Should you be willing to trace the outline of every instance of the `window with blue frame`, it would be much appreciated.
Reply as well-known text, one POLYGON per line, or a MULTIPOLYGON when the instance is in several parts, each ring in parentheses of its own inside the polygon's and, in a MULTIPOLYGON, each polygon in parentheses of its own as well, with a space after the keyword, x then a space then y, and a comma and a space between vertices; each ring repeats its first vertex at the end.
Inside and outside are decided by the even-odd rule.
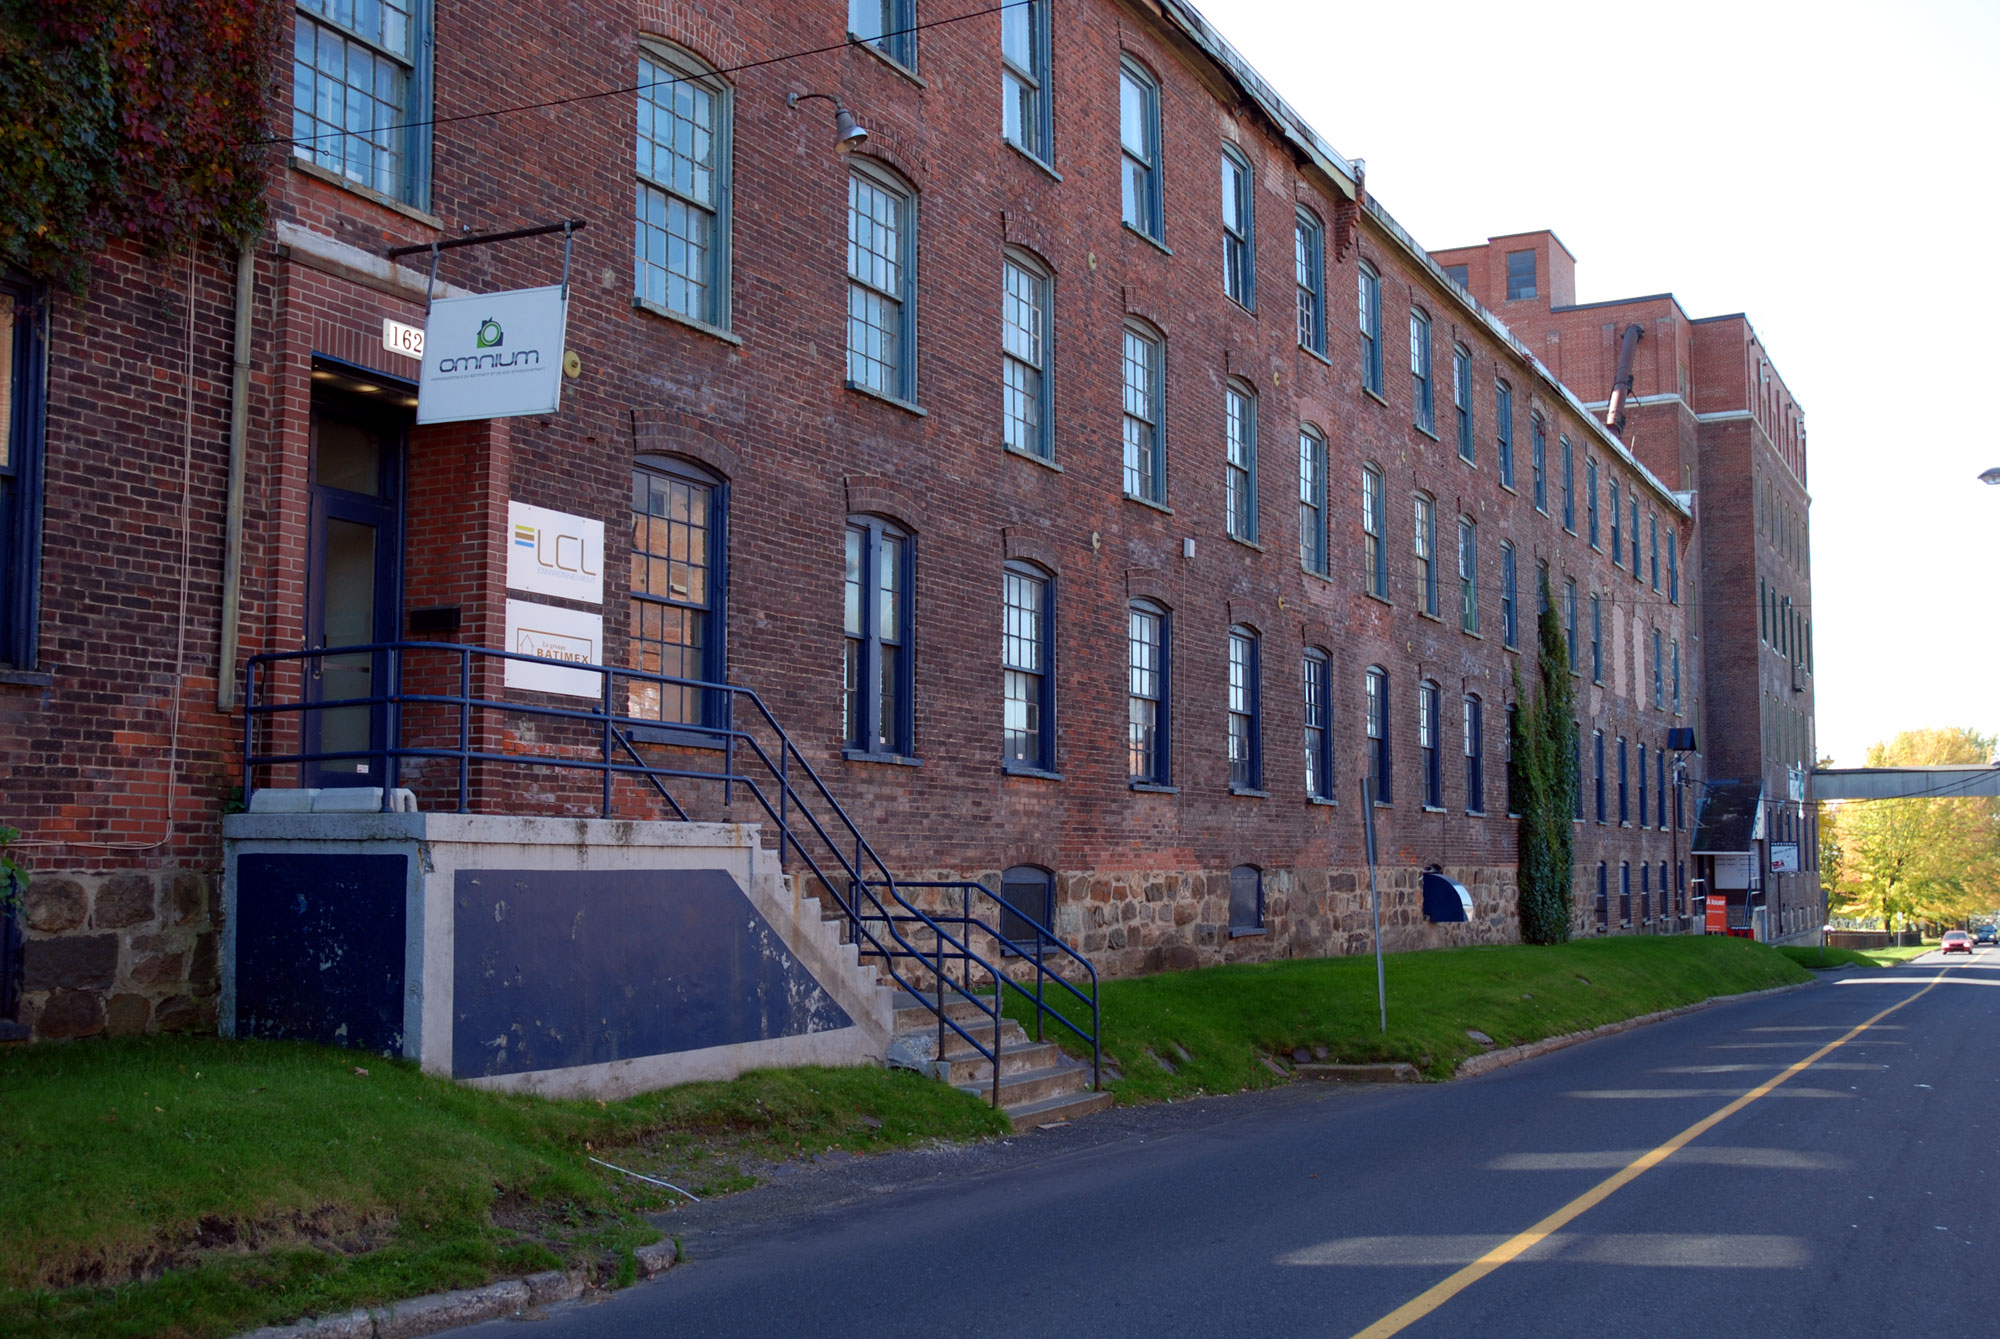
POLYGON ((1573 446, 1567 437, 1559 437, 1559 461, 1562 502, 1562 527, 1573 534, 1576 529, 1573 446))
POLYGON ((1602 597, 1594 592, 1590 598, 1591 622, 1591 681, 1600 685, 1603 681, 1603 638, 1602 597))
POLYGON ((1221 195, 1224 261, 1223 272, 1225 292, 1243 307, 1254 310, 1254 189, 1250 164, 1234 147, 1225 145, 1221 152, 1221 195))
POLYGON ((1295 215, 1295 273, 1299 346, 1323 356, 1326 350, 1324 247, 1324 226, 1317 216, 1302 208, 1295 215))
POLYGON ((1533 298, 1537 295, 1536 272, 1536 253, 1532 250, 1508 252, 1505 257, 1506 277, 1506 294, 1509 301, 1533 298))
POLYGON ((850 517, 845 536, 845 619, 846 653, 842 735, 847 749, 864 755, 913 755, 912 548, 911 538, 898 527, 873 516, 850 517))
MULTIPOLYGON (((1662 830, 1667 829, 1667 781, 1665 748, 1655 750, 1656 776, 1656 827, 1662 830)), ((1661 877, 1663 891, 1665 887, 1665 874, 1663 865, 1661 877)))
POLYGON ((1299 521, 1301 562, 1305 570, 1324 576, 1329 572, 1329 551, 1326 518, 1326 441, 1312 425, 1302 425, 1299 437, 1299 521))
POLYGON ((1306 793, 1310 799, 1334 801, 1334 754, 1331 712, 1331 657, 1324 649, 1309 646, 1304 652, 1302 670, 1303 696, 1303 737, 1306 793))
POLYGON ((1443 807, 1440 747, 1440 690, 1435 682, 1427 680, 1420 684, 1419 699, 1419 743, 1423 772, 1424 806, 1435 809, 1443 807))
POLYGON ((1230 883, 1230 927, 1232 934, 1254 932, 1263 929, 1265 912, 1261 869, 1252 865, 1238 865, 1231 870, 1230 883))
POLYGON ((1156 241, 1164 239, 1160 159, 1161 135, 1159 87, 1150 74, 1128 59, 1120 65, 1120 114, 1122 217, 1125 225, 1156 241))
POLYGON ((1252 629, 1240 625, 1230 628, 1228 639, 1228 746, 1229 780, 1232 791, 1257 791, 1262 789, 1262 759, 1261 755, 1259 638, 1252 629))
POLYGON ((385 0, 357 5, 349 0, 298 0, 294 21, 293 100, 292 134, 294 155, 393 200, 423 209, 429 205, 430 0, 385 0))
POLYGON ((1681 685, 1681 660, 1678 639, 1673 639, 1671 646, 1672 676, 1672 710, 1675 715, 1680 715, 1682 706, 1681 685))
POLYGON ((1166 500, 1163 419, 1161 411, 1164 343, 1151 329, 1128 323, 1122 330, 1123 434, 1124 492, 1129 496, 1164 506, 1166 500))
POLYGON ((1131 782, 1162 786, 1170 784, 1169 745, 1169 615, 1163 607, 1147 599, 1132 602, 1128 610, 1128 769, 1131 782))
POLYGON ((1581 824, 1585 817, 1582 763, 1581 729, 1578 725, 1573 727, 1572 738, 1572 748, 1569 773, 1573 796, 1573 820, 1581 824))
POLYGON ((1431 327, 1430 318, 1422 311, 1412 310, 1410 317, 1410 362, 1414 421, 1417 427, 1426 432, 1433 432, 1435 427, 1431 327))
POLYGON ((1509 649, 1518 648, 1518 613, 1516 551, 1511 541, 1503 541, 1500 547, 1501 571, 1501 610, 1503 645, 1509 649))
POLYGON ((1054 682, 1051 666, 1054 612, 1053 579, 1044 569, 1024 562, 1009 562, 1003 572, 1003 764, 1009 768, 1054 772, 1054 682))
POLYGON ((1637 746, 1636 771, 1637 797, 1637 824, 1642 829, 1648 825, 1649 812, 1647 799, 1648 791, 1648 747, 1640 742, 1637 746))
POLYGON ((1631 870, 1629 862, 1620 862, 1620 917, 1622 926, 1628 927, 1632 924, 1631 889, 1631 870))
POLYGON ((1413 550, 1415 556, 1419 611, 1426 615, 1436 618, 1438 611, 1437 570, 1435 525, 1436 503, 1428 494, 1417 494, 1414 499, 1413 550))
POLYGON ((1668 591, 1670 603, 1677 605, 1680 601, 1680 581, 1677 540, 1677 532, 1670 523, 1667 536, 1668 591))
POLYGON ((721 329, 730 326, 730 229, 729 225, 731 89, 694 57, 660 42, 644 43, 638 65, 635 295, 642 303, 721 329))
POLYGON ((1461 630, 1468 633, 1477 634, 1479 630, 1477 560, 1477 524, 1469 517, 1460 517, 1458 529, 1458 571, 1460 586, 1461 630))
POLYGON ((1631 572, 1635 581, 1643 580, 1641 563, 1640 506, 1637 489, 1635 486, 1628 494, 1628 509, 1631 567, 1631 572))
MULTIPOLYGON (((726 567, 727 482, 703 468, 675 458, 648 456, 637 461, 633 475, 631 574, 627 665, 636 670, 673 679, 715 683, 726 680, 723 607, 728 585, 726 567)), ((628 714, 641 719, 691 725, 714 725, 720 710, 719 696, 691 684, 629 681, 628 714)))
POLYGON ((1477 695, 1467 695, 1463 702, 1463 745, 1465 769, 1465 809, 1470 814, 1484 813, 1483 768, 1483 703, 1477 695))
POLYGON ((1546 443, 1546 430, 1544 422, 1539 414, 1531 414, 1531 460, 1533 505, 1537 511, 1547 514, 1548 510, 1546 443))
POLYGON ((1628 825, 1630 820, 1629 795, 1629 755, 1627 738, 1620 736, 1617 741, 1617 780, 1618 820, 1621 825, 1628 825))
POLYGON ((1623 566, 1621 506, 1621 487, 1618 480, 1612 479, 1609 484, 1610 550, 1614 566, 1623 566))
POLYGON ((1253 544, 1258 540, 1257 476, 1257 426, 1256 397, 1247 386, 1232 381, 1225 389, 1226 445, 1225 492, 1227 534, 1253 544))
POLYGON ((1649 560, 1650 584, 1653 591, 1658 592, 1660 588, 1660 542, 1659 523, 1657 513, 1649 513, 1649 539, 1650 551, 1649 560))
POLYGON ((1050 0, 1019 0, 1001 11, 1003 114, 1003 137, 1042 163, 1052 162, 1052 106, 1050 0))
POLYGON ((1388 598, 1387 568, 1385 479, 1380 470, 1370 463, 1362 468, 1362 502, 1364 545, 1364 583, 1368 593, 1384 600, 1388 598))
POLYGON ((1652 688, 1653 708, 1664 710, 1666 706, 1665 671, 1663 644, 1663 635, 1661 629, 1656 626, 1651 629, 1652 688))
POLYGON ((910 70, 916 70, 915 0, 849 0, 848 36, 876 49, 910 70))
POLYGON ((45 290, 25 275, 11 270, 0 270, 0 666, 22 670, 37 668, 36 599, 39 584, 42 457, 44 437, 45 290))
POLYGON ((1516 734, 1520 727, 1518 704, 1508 703, 1505 709, 1506 734, 1505 777, 1506 796, 1505 800, 1506 812, 1509 817, 1520 817, 1517 801, 1516 750, 1516 734))
POLYGON ((1579 671, 1579 646, 1578 627, 1579 607, 1576 583, 1573 579, 1565 579, 1563 612, 1564 616, 1565 640, 1569 671, 1574 674, 1579 671))
POLYGON ((1502 381, 1495 384, 1495 422, 1498 478, 1502 486, 1511 489, 1515 484, 1513 444, 1513 400, 1510 385, 1502 381))
POLYGON ((1379 397, 1383 391, 1383 356, 1381 344, 1381 287, 1379 275, 1366 262, 1357 266, 1358 324, 1362 349, 1362 379, 1364 388, 1379 397))
POLYGON ((1594 459, 1586 459, 1586 502, 1589 545, 1594 549, 1600 549, 1598 462, 1594 459))
POLYGON ((1364 724, 1368 745, 1369 774, 1374 802, 1388 804, 1393 802, 1393 773, 1388 696, 1389 692, 1389 677, 1386 670, 1378 666, 1370 666, 1364 676, 1365 698, 1364 724))
POLYGON ((1607 820, 1606 755, 1605 739, 1602 730, 1597 730, 1593 735, 1595 821, 1603 825, 1607 820))
POLYGON ((1597 928, 1601 934, 1608 929, 1608 868, 1606 862, 1599 861, 1596 868, 1596 885, 1595 908, 1597 928))
POLYGON ((1460 458, 1469 464, 1474 463, 1475 457, 1473 410, 1472 360, 1470 352, 1462 346, 1453 346, 1453 387, 1457 448, 1460 458))

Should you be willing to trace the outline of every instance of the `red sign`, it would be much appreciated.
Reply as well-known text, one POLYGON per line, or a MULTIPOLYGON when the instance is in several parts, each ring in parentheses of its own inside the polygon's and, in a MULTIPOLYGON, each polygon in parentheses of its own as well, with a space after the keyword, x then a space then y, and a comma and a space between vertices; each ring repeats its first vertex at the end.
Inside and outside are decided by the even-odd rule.
POLYGON ((1704 931, 1709 934, 1727 934, 1726 913, 1726 898, 1711 896, 1705 899, 1706 912, 1704 931))

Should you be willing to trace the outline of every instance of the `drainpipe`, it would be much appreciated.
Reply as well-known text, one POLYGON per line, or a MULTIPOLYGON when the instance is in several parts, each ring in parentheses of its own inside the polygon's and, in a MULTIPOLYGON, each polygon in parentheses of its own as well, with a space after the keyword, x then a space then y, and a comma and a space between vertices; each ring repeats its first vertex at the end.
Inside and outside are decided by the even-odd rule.
POLYGON ((230 448, 225 527, 225 551, 216 701, 218 708, 226 712, 235 706, 235 668, 239 649, 244 498, 256 248, 255 239, 247 237, 238 245, 230 423, 230 448))
POLYGON ((1626 422, 1624 405, 1634 386, 1632 363, 1637 343, 1644 333, 1640 324, 1628 324, 1622 335, 1617 370, 1606 418, 1606 425, 1622 436, 1626 422))

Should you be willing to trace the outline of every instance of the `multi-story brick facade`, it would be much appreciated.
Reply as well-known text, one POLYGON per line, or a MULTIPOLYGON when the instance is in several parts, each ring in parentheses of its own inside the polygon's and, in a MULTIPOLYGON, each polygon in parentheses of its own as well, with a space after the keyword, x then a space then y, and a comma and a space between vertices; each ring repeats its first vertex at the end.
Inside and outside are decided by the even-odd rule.
MULTIPOLYGON (((1391 946, 1512 938, 1515 844, 1507 809, 1507 715, 1531 669, 1540 573, 1575 637, 1582 788, 1575 928, 1685 930, 1689 814, 1666 794, 1668 732, 1750 692, 1709 650, 1741 596, 1717 594, 1680 458, 1627 449, 1501 302, 1474 302, 1366 194, 1363 181, 1190 10, 1105 0, 938 23, 902 37, 849 41, 838 3, 559 6, 526 24, 442 1, 401 30, 343 31, 301 4, 297 24, 402 91, 372 149, 284 104, 273 115, 303 138, 272 166, 272 229, 243 257, 206 250, 162 266, 121 250, 99 259, 86 301, 43 293, 27 318, 48 346, 40 544, 14 567, 39 591, 39 617, 0 682, 7 806, 32 864, 22 1018, 48 1037, 203 1025, 212 1019, 218 820, 238 784, 244 659, 254 653, 408 638, 504 643, 510 500, 604 524, 604 602, 547 597, 544 606, 604 618, 601 657, 754 687, 898 875, 1045 878, 1056 929, 1111 973, 1359 949, 1368 930, 1359 779, 1387 776, 1377 824, 1391 946), (390 250, 576 218, 566 347, 581 357, 557 414, 416 426, 413 361, 384 347, 384 321, 423 325, 429 258, 390 250), (1472 924, 1434 927, 1419 914, 1418 874, 1435 864, 1474 890, 1472 924), (868 133, 849 155, 835 151, 833 118, 804 92, 831 94, 868 133)), ((555 282, 564 240, 547 236, 440 253, 438 292, 493 292, 555 282)), ((481 808, 591 811, 596 787, 493 764, 472 778, 481 808)), ((411 765, 422 804, 453 802, 447 778, 411 765)), ((632 707, 666 726, 702 710, 653 697, 632 707)), ((326 713, 306 742, 339 740, 361 718, 326 713)), ((558 748, 549 730, 512 721, 512 745, 558 748)), ((368 782, 349 759, 307 780, 368 782)), ((327 76, 288 51, 301 88, 327 76)))
POLYGON ((1711 788, 1732 809, 1746 803, 1763 818, 1722 848, 1702 853, 1702 877, 1726 896, 1734 924, 1748 926, 1759 912, 1773 939, 1813 934, 1825 922, 1813 804, 1807 791, 1815 761, 1807 441, 1803 415, 1745 315, 1690 318, 1671 293, 1577 305, 1573 258, 1551 232, 1491 238, 1484 246, 1437 252, 1434 258, 1497 312, 1596 413, 1622 413, 1621 436, 1636 457, 1691 500, 1698 521, 1697 592, 1707 691, 1697 724, 1711 788), (1800 861, 1792 872, 1773 872, 1772 843, 1797 845, 1800 861), (1623 354, 1630 380, 1614 408, 1623 354))

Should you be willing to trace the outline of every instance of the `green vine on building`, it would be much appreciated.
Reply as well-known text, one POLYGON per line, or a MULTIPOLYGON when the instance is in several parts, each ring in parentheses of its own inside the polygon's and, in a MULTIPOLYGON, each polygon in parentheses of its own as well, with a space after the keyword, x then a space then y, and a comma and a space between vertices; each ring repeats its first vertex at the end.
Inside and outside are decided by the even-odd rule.
POLYGON ((1515 712, 1510 783, 1517 813, 1517 881, 1521 938, 1527 944, 1557 944, 1570 939, 1574 857, 1573 821, 1580 782, 1576 766, 1577 728, 1567 646, 1545 576, 1540 589, 1533 701, 1523 689, 1518 666, 1514 675, 1515 712))
POLYGON ((262 229, 265 168, 273 151, 264 116, 282 45, 279 23, 287 7, 278 0, 0 0, 0 183, 0 260, 80 291, 94 255, 119 238, 133 240, 157 255, 182 249, 208 228, 233 241, 262 229))

